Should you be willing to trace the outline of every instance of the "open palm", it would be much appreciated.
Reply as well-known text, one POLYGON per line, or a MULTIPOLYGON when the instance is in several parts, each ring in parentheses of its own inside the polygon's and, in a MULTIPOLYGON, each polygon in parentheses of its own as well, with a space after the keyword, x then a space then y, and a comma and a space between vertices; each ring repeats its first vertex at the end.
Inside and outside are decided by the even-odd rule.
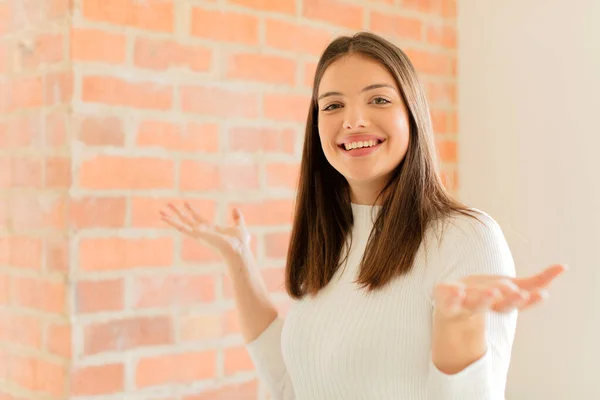
POLYGON ((220 252, 226 258, 235 255, 243 254, 250 249, 250 235, 246 227, 243 216, 240 210, 236 208, 233 211, 233 216, 234 224, 230 226, 224 227, 209 223, 206 219, 201 216, 185 201, 184 206, 182 210, 170 203, 168 205, 168 211, 160 211, 161 219, 181 232, 190 237, 201 241, 220 252))

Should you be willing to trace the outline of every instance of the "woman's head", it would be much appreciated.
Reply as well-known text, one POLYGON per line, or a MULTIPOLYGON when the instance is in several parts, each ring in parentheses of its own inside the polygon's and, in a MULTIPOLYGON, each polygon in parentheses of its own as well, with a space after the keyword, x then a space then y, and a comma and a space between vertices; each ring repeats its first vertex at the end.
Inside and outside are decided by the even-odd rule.
POLYGON ((466 213, 468 209, 453 199, 444 188, 438 173, 430 115, 425 93, 412 64, 404 52, 389 41, 371 33, 363 32, 352 36, 339 37, 326 48, 319 61, 314 80, 312 100, 308 112, 295 214, 286 269, 286 289, 291 296, 297 298, 307 293, 315 293, 327 284, 341 263, 341 250, 353 223, 351 203, 382 205, 364 256, 358 283, 371 289, 377 289, 410 269, 426 228, 431 221, 456 211, 466 213), (361 141, 360 146, 376 145, 372 148, 347 150, 344 144, 361 141))
MULTIPOLYGON (((315 76, 309 125, 313 130, 307 133, 309 141, 319 141, 326 161, 348 182, 352 202, 372 204, 374 199, 395 176, 407 154, 434 161, 431 149, 431 128, 427 103, 415 70, 406 55, 398 48, 381 37, 368 33, 360 33, 351 37, 339 38, 328 47, 321 58, 315 76), (375 145, 371 148, 345 150, 345 144, 362 142, 362 146, 375 145)), ((312 161, 324 161, 319 156, 312 161)))

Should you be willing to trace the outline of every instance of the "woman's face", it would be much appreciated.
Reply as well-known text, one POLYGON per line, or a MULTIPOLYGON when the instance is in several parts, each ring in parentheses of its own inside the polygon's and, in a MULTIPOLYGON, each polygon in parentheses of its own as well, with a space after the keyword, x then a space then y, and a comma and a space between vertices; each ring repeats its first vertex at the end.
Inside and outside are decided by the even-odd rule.
POLYGON ((409 141, 409 131, 408 114, 399 89, 391 73, 377 61, 360 55, 351 55, 340 58, 330 65, 324 73, 318 89, 318 127, 320 139, 324 153, 329 163, 346 178, 350 186, 352 201, 359 204, 371 204, 390 178, 393 171, 405 157, 409 141))

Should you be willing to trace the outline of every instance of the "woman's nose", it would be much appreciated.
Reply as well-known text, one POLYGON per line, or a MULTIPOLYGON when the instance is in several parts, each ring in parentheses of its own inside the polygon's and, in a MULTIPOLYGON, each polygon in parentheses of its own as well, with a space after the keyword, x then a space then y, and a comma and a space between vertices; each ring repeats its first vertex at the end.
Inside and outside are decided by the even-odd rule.
POLYGON ((358 108, 354 108, 346 107, 346 112, 344 116, 343 127, 344 129, 348 130, 364 128, 367 126, 367 122, 365 118, 364 113, 358 108))

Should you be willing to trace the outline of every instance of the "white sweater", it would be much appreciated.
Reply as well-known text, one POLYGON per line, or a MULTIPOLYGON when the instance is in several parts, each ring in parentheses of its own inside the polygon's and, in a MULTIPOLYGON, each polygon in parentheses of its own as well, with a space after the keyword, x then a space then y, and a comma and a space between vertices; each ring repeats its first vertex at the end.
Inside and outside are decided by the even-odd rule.
POLYGON ((432 290, 436 282, 455 280, 473 274, 515 275, 513 258, 500 227, 489 215, 483 213, 483 224, 461 215, 452 218, 453 223, 447 226, 442 240, 434 234, 440 227, 434 223, 427 233, 427 246, 421 245, 413 269, 407 275, 397 279, 381 292, 369 295, 359 290, 352 280, 357 277, 358 266, 373 225, 372 212, 379 212, 382 208, 352 204, 355 222, 353 228, 353 243, 345 268, 339 270, 330 283, 317 297, 294 302, 284 320, 279 316, 258 338, 246 345, 260 379, 267 385, 273 398, 281 400, 503 400, 518 312, 505 314, 489 313, 487 322, 488 351, 484 356, 457 374, 448 375, 438 370, 432 362, 430 349, 433 311, 432 290))

